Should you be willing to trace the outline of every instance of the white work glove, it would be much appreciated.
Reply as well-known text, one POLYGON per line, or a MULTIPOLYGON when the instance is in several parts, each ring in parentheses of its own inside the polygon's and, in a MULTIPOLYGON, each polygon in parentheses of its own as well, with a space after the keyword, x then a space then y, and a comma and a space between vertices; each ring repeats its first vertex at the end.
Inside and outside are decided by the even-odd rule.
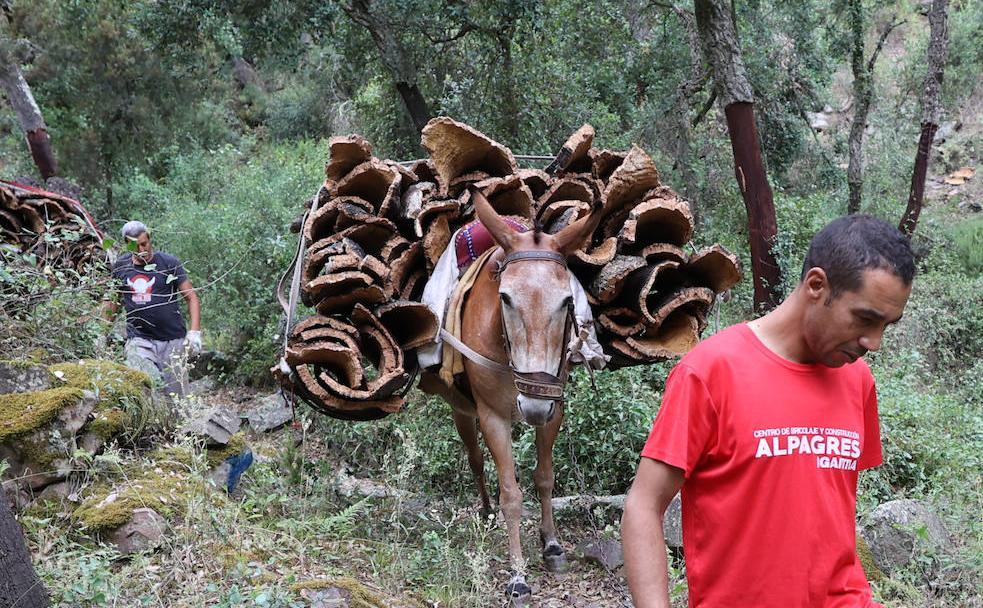
POLYGON ((185 345, 191 356, 198 356, 201 352, 202 349, 201 332, 197 330, 191 330, 187 332, 185 340, 185 345))

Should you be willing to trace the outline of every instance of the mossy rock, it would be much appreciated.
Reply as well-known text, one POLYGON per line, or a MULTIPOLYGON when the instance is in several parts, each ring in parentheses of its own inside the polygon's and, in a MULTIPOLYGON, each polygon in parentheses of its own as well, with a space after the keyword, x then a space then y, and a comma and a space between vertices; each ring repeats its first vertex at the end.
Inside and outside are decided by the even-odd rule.
POLYGON ((28 434, 39 429, 54 420, 63 409, 79 402, 83 397, 83 389, 72 386, 64 386, 36 392, 0 394, 0 443, 28 434))
POLYGON ((870 547, 861 535, 857 533, 856 540, 856 552, 868 580, 871 581, 880 581, 886 579, 886 575, 876 564, 870 547))
POLYGON ((62 363, 49 366, 49 371, 53 377, 68 386, 96 392, 100 399, 101 407, 106 409, 119 406, 126 403, 142 403, 146 400, 149 389, 153 386, 152 379, 145 373, 111 361, 92 359, 84 359, 74 363, 62 363))
POLYGON ((114 529, 128 522, 134 509, 144 507, 152 509, 168 520, 184 516, 189 502, 197 494, 210 494, 207 484, 202 479, 187 472, 180 472, 159 469, 145 472, 143 476, 131 479, 114 488, 104 483, 94 486, 91 496, 74 511, 72 517, 87 530, 98 532, 114 529))
POLYGON ((87 429, 104 442, 127 430, 138 433, 141 428, 150 403, 150 391, 153 381, 147 374, 114 362, 105 360, 86 359, 73 363, 62 363, 49 366, 48 370, 54 382, 60 381, 67 386, 93 391, 99 398, 94 420, 87 429))
POLYGON ((97 408, 96 414, 94 420, 85 428, 96 435, 105 442, 131 426, 133 421, 133 416, 121 408, 115 407, 108 408, 97 408))
POLYGON ((351 577, 338 577, 329 579, 314 579, 295 583, 290 586, 291 591, 298 594, 305 590, 320 590, 334 588, 341 590, 349 595, 349 607, 354 608, 386 608, 387 604, 380 595, 370 590, 363 584, 351 577))

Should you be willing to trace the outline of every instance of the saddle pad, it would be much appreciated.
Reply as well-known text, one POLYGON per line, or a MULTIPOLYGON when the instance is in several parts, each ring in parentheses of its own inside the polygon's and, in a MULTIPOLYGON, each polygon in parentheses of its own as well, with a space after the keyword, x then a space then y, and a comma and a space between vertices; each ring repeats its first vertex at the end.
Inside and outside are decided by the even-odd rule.
MULTIPOLYGON (((457 264, 459 272, 470 265, 486 251, 496 244, 490 233, 478 220, 474 220, 459 231, 455 239, 455 246, 457 257, 457 264)), ((507 216, 502 218, 515 232, 526 232, 529 228, 517 218, 507 216)))

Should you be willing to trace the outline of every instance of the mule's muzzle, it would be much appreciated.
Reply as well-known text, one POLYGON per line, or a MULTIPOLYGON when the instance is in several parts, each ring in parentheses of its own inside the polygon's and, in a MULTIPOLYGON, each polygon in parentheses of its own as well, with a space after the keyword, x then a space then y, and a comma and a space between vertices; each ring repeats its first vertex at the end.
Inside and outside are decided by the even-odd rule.
POLYGON ((524 421, 533 426, 542 426, 548 423, 555 416, 557 409, 556 407, 557 401, 532 398, 522 394, 519 394, 516 399, 517 408, 524 421))
POLYGON ((513 370, 513 379, 518 392, 517 399, 517 407, 524 420, 532 426, 543 426, 555 416, 557 403, 561 401, 563 397, 564 381, 554 375, 544 372, 519 372, 513 370))

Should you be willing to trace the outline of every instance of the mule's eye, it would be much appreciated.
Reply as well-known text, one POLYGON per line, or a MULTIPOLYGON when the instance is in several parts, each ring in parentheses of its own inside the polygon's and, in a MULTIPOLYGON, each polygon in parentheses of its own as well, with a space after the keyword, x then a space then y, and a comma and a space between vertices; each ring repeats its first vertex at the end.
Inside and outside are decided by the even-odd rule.
POLYGON ((502 302, 505 306, 511 307, 512 303, 511 299, 509 295, 505 293, 500 293, 500 298, 502 302))

